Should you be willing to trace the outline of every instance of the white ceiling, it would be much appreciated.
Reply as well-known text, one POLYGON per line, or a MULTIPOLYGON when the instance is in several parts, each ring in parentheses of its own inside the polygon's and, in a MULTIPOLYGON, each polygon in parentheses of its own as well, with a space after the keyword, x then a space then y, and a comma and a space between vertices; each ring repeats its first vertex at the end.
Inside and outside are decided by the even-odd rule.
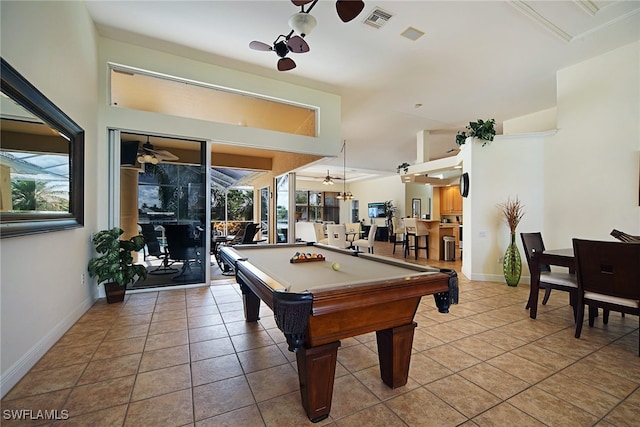
MULTIPOLYGON (((295 69, 285 72, 276 71, 277 54, 249 49, 249 42, 256 40, 271 44, 279 34, 288 34, 288 17, 300 10, 288 0, 234 1, 120 1, 88 0, 87 6, 100 34, 106 37, 240 70, 336 93, 342 96, 342 137, 348 144, 347 171, 349 180, 379 174, 395 174, 397 165, 403 162, 416 163, 417 134, 422 130, 430 131, 430 158, 435 159, 456 153, 446 153, 455 146, 455 134, 471 120, 495 118, 499 134, 502 121, 556 106, 555 71, 640 39, 640 1, 380 1, 366 0, 363 12, 353 21, 344 24, 336 15, 334 0, 320 0, 310 13, 317 18, 317 27, 305 38, 312 50, 303 54, 288 54, 298 64, 295 69), (375 29, 362 22, 375 7, 394 15, 381 29, 375 29), (422 31, 426 34, 415 42, 400 35, 409 26, 422 31)), ((343 158, 339 156, 299 174, 324 176, 328 166, 334 176, 342 173, 343 158)))

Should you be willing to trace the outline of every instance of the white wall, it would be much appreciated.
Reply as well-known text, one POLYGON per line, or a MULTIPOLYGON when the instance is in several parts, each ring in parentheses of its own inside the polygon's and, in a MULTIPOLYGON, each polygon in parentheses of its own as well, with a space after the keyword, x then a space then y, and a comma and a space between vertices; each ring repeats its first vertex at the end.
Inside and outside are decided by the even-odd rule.
POLYGON ((80 276, 85 273, 91 249, 88 232, 95 226, 95 176, 90 165, 95 164, 97 131, 97 45, 95 31, 84 4, 79 2, 1 2, 1 41, 2 57, 85 130, 86 157, 85 184, 85 228, 0 240, 1 284, 0 294, 1 304, 1 392, 3 396, 86 310, 94 301, 96 289, 89 285, 89 279, 82 285, 80 276))
MULTIPOLYGON (((516 197, 525 205, 525 215, 517 229, 517 233, 538 230, 542 223, 542 213, 544 208, 543 181, 544 170, 543 157, 544 135, 530 135, 525 137, 511 136, 497 136, 492 143, 483 147, 481 143, 468 141, 462 147, 463 171, 469 173, 470 183, 468 197, 463 199, 464 246, 462 264, 462 271, 465 276, 474 280, 503 281, 502 266, 501 260, 510 241, 510 232, 498 205, 516 197)), ((516 241, 523 255, 519 234, 516 241)))
MULTIPOLYGON (((392 201, 397 210, 396 216, 399 212, 404 215, 406 211, 405 200, 405 188, 397 174, 389 177, 353 182, 348 187, 348 191, 352 192, 355 200, 359 200, 359 207, 360 219, 364 218, 367 224, 371 223, 368 217, 367 207, 368 203, 392 201)), ((341 208, 341 221, 349 219, 350 212, 341 208), (349 214, 343 218, 343 211, 348 212, 349 214)), ((385 225, 385 218, 376 218, 373 222, 379 225, 385 225)))
POLYGON ((633 234, 640 234, 639 180, 640 148, 640 42, 636 42, 558 72, 558 133, 545 143, 545 186, 544 237, 546 247, 570 247, 572 237, 611 240, 609 233, 614 228, 633 234))
MULTIPOLYGON (((496 205, 518 195, 525 207, 525 215, 516 233, 542 231, 547 248, 571 247, 573 237, 613 240, 608 234, 614 227, 632 234, 640 234, 640 78, 640 42, 636 42, 558 72, 558 102, 556 107, 514 119, 504 124, 511 135, 498 135, 493 143, 484 147, 476 143, 464 145, 461 153, 464 170, 470 174, 470 196, 463 201, 464 244, 462 274, 474 280, 504 281, 500 262, 509 241, 509 231, 496 205)), ((403 199, 407 193, 397 177, 390 177, 389 187, 381 185, 378 180, 351 185, 351 190, 361 202, 403 199)), ((524 258, 522 283, 528 283, 529 273, 524 258)), ((519 235, 517 242, 524 257, 519 235)))

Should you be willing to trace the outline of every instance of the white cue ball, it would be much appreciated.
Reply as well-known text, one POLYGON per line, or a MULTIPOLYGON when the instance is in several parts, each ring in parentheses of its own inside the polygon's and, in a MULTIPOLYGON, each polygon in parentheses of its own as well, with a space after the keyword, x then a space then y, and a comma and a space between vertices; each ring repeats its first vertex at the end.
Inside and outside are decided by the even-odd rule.
POLYGON ((334 271, 338 271, 340 268, 340 264, 336 262, 334 262, 331 267, 334 271))

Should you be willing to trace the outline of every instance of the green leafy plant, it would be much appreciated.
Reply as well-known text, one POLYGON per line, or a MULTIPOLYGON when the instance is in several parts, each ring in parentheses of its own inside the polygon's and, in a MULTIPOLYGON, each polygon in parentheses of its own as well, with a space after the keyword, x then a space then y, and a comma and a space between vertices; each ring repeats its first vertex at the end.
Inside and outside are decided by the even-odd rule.
POLYGON ((384 212, 387 219, 389 220, 393 217, 396 210, 396 208, 393 204, 393 200, 389 200, 384 202, 384 212))
POLYGON ((101 255, 90 260, 88 266, 89 275, 92 277, 97 277, 99 283, 116 283, 120 286, 123 287, 132 282, 137 278, 147 278, 147 271, 144 265, 133 263, 132 252, 141 250, 145 244, 145 238, 141 235, 134 236, 127 240, 121 240, 120 236, 125 232, 117 226, 109 230, 102 230, 95 234, 92 240, 96 251, 101 255))
POLYGON ((404 162, 397 166, 397 173, 399 174, 402 169, 406 175, 407 172, 408 174, 408 169, 410 165, 409 163, 405 162, 404 162))
POLYGON ((494 126, 495 126, 495 119, 492 119, 485 121, 479 118, 477 122, 470 122, 468 126, 466 126, 467 131, 461 131, 456 134, 456 145, 464 145, 467 138, 477 138, 483 140, 482 146, 485 146, 488 142, 493 141, 494 137, 496 134, 494 126))

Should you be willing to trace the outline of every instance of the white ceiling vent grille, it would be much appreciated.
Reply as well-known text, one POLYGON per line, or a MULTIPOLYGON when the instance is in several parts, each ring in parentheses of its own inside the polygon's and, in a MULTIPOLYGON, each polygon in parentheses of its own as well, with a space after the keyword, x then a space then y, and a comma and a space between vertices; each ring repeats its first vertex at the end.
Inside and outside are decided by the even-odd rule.
POLYGON ((364 21, 364 23, 377 29, 381 28, 393 15, 390 13, 383 10, 379 8, 376 8, 370 13, 364 21))

